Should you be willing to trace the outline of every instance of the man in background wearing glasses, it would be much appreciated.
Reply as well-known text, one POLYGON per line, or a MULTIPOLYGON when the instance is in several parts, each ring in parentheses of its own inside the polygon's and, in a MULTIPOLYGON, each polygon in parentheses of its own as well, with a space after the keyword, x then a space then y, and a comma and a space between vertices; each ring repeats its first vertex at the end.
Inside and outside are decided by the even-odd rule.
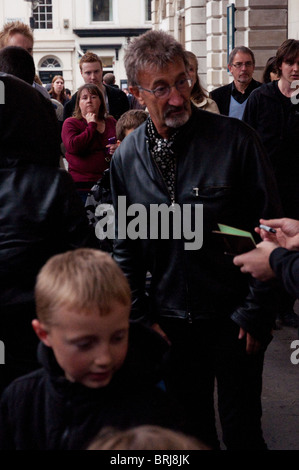
MULTIPOLYGON (((220 448, 215 424, 214 393, 215 377, 218 382, 218 407, 222 425, 224 443, 228 449, 266 449, 261 429, 261 387, 264 352, 271 338, 270 332, 274 321, 271 303, 274 299, 270 286, 242 275, 212 232, 221 223, 252 231, 262 216, 281 213, 271 168, 261 149, 256 133, 241 121, 201 110, 192 105, 190 98, 192 85, 188 72, 188 63, 184 49, 171 35, 161 31, 149 31, 129 43, 125 56, 125 65, 130 91, 149 112, 149 118, 125 138, 114 154, 111 163, 111 184, 116 223, 114 250, 113 255, 128 278, 132 291, 132 321, 143 321, 161 335, 170 346, 170 355, 166 370, 165 382, 168 390, 179 403, 186 418, 186 432, 197 436, 214 449, 220 448), (182 229, 180 237, 172 223, 185 209, 189 209, 187 220, 181 220, 182 229), (153 222, 148 214, 159 206, 164 212, 153 222), (203 243, 198 246, 190 241, 190 230, 194 238, 202 231, 203 243), (138 225, 132 216, 142 208, 147 215, 138 218, 138 225), (152 275, 148 296, 146 296, 146 272, 152 275), (197 212, 202 208, 202 219, 198 225, 197 212), (168 233, 164 230, 168 215, 168 233)), ((148 351, 150 357, 156 351, 148 351)))
POLYGON ((233 81, 229 84, 218 88, 214 90, 210 93, 211 98, 217 103, 221 114, 240 119, 242 118, 248 97, 253 90, 261 86, 261 83, 253 79, 253 75, 255 67, 255 59, 252 50, 244 46, 240 46, 233 49, 229 56, 228 68, 233 77, 233 81))

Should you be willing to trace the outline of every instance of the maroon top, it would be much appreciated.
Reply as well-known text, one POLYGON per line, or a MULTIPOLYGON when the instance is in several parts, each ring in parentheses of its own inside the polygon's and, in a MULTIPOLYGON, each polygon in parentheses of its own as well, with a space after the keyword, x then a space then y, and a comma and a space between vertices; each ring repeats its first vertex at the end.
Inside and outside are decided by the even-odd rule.
POLYGON ((116 133, 115 127, 117 121, 112 117, 108 117, 105 121, 106 124, 104 133, 100 134, 97 130, 97 124, 94 122, 87 123, 86 118, 79 119, 71 117, 64 121, 62 129, 62 140, 66 150, 65 157, 68 163, 68 170, 73 179, 76 183, 81 182, 88 182, 95 183, 103 174, 104 170, 108 168, 111 157, 106 148, 108 144, 108 138, 115 137, 116 133))

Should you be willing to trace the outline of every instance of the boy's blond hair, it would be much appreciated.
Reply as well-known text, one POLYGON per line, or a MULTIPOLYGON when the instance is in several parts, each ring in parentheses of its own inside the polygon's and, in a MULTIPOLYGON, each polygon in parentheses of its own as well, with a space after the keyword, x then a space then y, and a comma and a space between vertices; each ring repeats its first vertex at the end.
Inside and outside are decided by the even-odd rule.
POLYGON ((88 445, 87 450, 212 450, 208 446, 196 438, 175 430, 155 425, 148 425, 146 424, 123 430, 110 428, 105 428, 100 431, 88 445))
POLYGON ((109 254, 96 249, 82 248, 56 255, 49 259, 39 272, 35 288, 36 313, 39 320, 46 324, 51 325, 53 313, 61 308, 66 308, 87 314, 92 309, 98 309, 100 316, 110 314, 113 302, 117 302, 130 308, 131 302, 131 292, 127 279, 119 267, 109 254))
POLYGON ((122 114, 116 124, 116 136, 117 140, 122 141, 126 136, 126 130, 136 129, 138 127, 147 119, 148 115, 146 111, 139 109, 132 109, 122 114))
POLYGON ((19 21, 14 21, 16 22, 10 22, 5 24, 3 28, 0 32, 0 48, 2 48, 6 47, 9 38, 14 35, 17 34, 21 34, 26 37, 32 41, 33 44, 34 40, 32 31, 28 25, 19 21))

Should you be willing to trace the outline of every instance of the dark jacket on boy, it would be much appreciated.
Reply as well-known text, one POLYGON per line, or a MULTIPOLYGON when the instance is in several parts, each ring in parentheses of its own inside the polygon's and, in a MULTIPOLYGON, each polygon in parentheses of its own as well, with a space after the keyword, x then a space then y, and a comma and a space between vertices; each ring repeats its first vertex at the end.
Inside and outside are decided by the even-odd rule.
POLYGON ((85 449, 98 431, 107 426, 122 429, 142 424, 154 424, 183 430, 179 421, 177 408, 172 409, 167 394, 160 385, 163 367, 163 360, 168 349, 167 343, 154 331, 134 323, 130 328, 129 352, 126 359, 120 370, 116 373, 108 386, 97 389, 88 388, 80 384, 68 381, 55 359, 52 349, 40 344, 39 349, 39 357, 43 367, 37 371, 17 379, 6 389, 3 395, 0 410, 0 449, 25 450, 76 450, 85 449))

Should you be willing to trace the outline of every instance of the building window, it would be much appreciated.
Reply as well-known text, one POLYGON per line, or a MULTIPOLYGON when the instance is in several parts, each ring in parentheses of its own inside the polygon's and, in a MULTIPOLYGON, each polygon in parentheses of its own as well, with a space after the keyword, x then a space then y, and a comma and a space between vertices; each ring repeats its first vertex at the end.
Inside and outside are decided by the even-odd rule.
POLYGON ((145 10, 146 16, 145 20, 147 21, 151 21, 151 0, 145 0, 145 10))
POLYGON ((92 0, 91 4, 92 6, 92 21, 112 21, 113 18, 112 3, 113 0, 92 0))
POLYGON ((52 0, 40 0, 36 7, 35 7, 33 11, 34 25, 35 29, 52 29, 53 27, 52 3, 52 0))
POLYGON ((62 70, 62 66, 60 62, 55 58, 51 57, 48 57, 42 61, 40 66, 39 69, 39 76, 41 80, 44 84, 51 83, 54 76, 59 75, 63 75, 62 70))

